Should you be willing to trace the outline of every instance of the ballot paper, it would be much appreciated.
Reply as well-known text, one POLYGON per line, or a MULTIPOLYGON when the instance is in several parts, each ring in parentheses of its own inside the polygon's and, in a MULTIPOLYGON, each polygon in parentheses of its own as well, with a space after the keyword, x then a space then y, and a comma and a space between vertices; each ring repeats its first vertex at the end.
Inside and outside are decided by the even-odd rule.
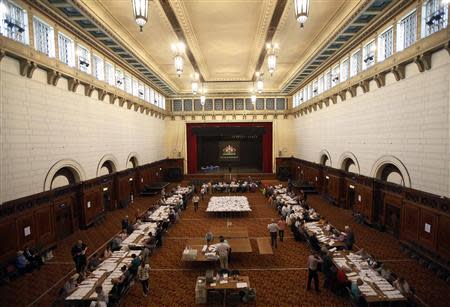
POLYGON ((219 283, 222 284, 227 284, 228 282, 228 280, 220 280, 219 283))
POLYGON ((215 287, 216 285, 216 283, 211 283, 210 285, 211 287, 215 287))
POLYGON ((245 282, 238 282, 236 285, 237 288, 246 288, 247 287, 247 283, 245 282))

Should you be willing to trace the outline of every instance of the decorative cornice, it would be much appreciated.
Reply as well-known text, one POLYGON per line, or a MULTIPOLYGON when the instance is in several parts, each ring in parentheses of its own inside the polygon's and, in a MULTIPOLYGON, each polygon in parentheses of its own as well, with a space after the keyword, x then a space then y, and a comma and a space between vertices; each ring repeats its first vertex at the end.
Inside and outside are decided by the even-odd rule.
POLYGON ((376 64, 370 68, 362 72, 358 75, 346 81, 319 95, 291 110, 291 113, 303 115, 312 111, 311 106, 318 104, 324 103, 328 106, 327 101, 330 100, 334 103, 337 103, 337 96, 341 97, 341 101, 345 100, 344 93, 349 92, 352 98, 357 96, 357 88, 360 87, 364 93, 370 92, 370 88, 369 84, 372 80, 376 82, 378 88, 385 86, 387 73, 392 73, 396 81, 402 81, 405 77, 405 69, 407 64, 415 63, 421 73, 432 68, 432 54, 440 50, 446 49, 450 42, 450 28, 433 34, 428 37, 423 39, 404 51, 397 53, 384 61, 376 64))

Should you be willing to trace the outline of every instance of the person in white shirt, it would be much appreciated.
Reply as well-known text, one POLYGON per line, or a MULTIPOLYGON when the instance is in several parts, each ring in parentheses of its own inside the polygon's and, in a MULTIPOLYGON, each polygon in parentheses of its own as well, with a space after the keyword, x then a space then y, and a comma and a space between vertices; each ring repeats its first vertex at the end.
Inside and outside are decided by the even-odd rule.
POLYGON ((277 247, 277 235, 279 228, 277 224, 274 219, 271 219, 271 222, 267 227, 269 231, 271 238, 271 243, 272 247, 278 248, 277 247))
POLYGON ((399 277, 398 279, 393 282, 393 286, 402 293, 405 297, 410 298, 411 298, 413 294, 411 290, 409 285, 403 277, 399 277))
POLYGON ((319 288, 318 269, 318 265, 319 263, 323 263, 323 260, 322 260, 317 252, 314 252, 313 254, 308 257, 307 263, 308 271, 308 275, 307 290, 310 290, 311 286, 311 280, 314 279, 314 283, 316 292, 320 292, 319 288))
POLYGON ((192 201, 194 205, 194 211, 196 212, 198 210, 199 204, 199 200, 200 200, 198 196, 199 195, 195 195, 192 197, 192 201))
POLYGON ((216 246, 216 251, 218 254, 220 262, 220 265, 221 269, 227 269, 228 271, 228 259, 230 247, 231 246, 227 243, 223 241, 225 241, 223 237, 221 235, 220 240, 220 244, 219 242, 216 246))

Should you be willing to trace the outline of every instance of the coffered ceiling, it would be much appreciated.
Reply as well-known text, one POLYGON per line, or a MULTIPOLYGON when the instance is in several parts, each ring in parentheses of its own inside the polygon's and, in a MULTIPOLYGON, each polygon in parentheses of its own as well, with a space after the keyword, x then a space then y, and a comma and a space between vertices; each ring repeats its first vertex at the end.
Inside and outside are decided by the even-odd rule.
MULTIPOLYGON (((152 0, 149 5, 149 20, 141 33, 134 20, 131 0, 77 0, 76 7, 83 16, 87 16, 95 25, 99 26, 108 37, 113 36, 115 42, 133 56, 142 65, 149 69, 151 73, 138 68, 145 76, 156 75, 151 80, 170 89, 164 92, 170 95, 190 94, 190 74, 196 71, 200 73, 208 93, 246 93, 252 85, 255 71, 261 68, 264 73, 265 93, 286 93, 296 84, 293 83, 305 65, 309 63, 338 35, 337 30, 341 29, 360 16, 361 11, 378 0, 311 0, 310 15, 302 30, 294 17, 292 0, 152 0), (179 78, 175 73, 171 44, 180 40, 185 41, 187 49, 183 74, 179 78), (265 56, 265 45, 269 40, 280 45, 277 69, 272 77, 268 74, 265 56)), ((68 3, 73 1, 48 0, 52 3, 61 2, 68 3)))

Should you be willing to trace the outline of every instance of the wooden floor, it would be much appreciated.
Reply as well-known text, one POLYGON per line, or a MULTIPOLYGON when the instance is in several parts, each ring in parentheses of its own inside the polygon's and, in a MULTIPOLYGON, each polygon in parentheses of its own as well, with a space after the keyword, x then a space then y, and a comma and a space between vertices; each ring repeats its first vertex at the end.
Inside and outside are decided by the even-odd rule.
MULTIPOLYGON (((239 270, 250 277, 251 285, 256 288, 257 294, 256 306, 348 306, 349 302, 346 298, 337 296, 325 289, 319 294, 305 290, 306 276, 306 261, 309 251, 305 244, 294 241, 289 230, 286 231, 284 242, 280 242, 272 254, 260 255, 257 241, 260 237, 270 243, 267 225, 271 219, 277 217, 275 209, 269 207, 266 199, 259 193, 246 193, 253 210, 248 216, 223 218, 209 215, 205 211, 207 204, 207 199, 201 202, 199 211, 195 213, 191 204, 182 214, 180 222, 172 226, 165 238, 163 245, 151 258, 150 296, 144 298, 139 284, 134 285, 126 297, 122 306, 194 306, 194 289, 196 277, 215 264, 186 263, 181 261, 181 253, 188 241, 202 239, 208 230, 224 228, 231 223, 232 227, 247 228, 253 251, 249 253, 231 255, 230 268, 239 270)), ((79 237, 88 243, 90 254, 99 249, 120 229, 120 221, 124 215, 133 215, 136 209, 144 210, 154 202, 155 198, 138 198, 132 208, 118 210, 108 213, 106 222, 90 229, 77 232, 59 243, 54 258, 40 270, 19 278, 7 285, 0 287, 1 306, 49 306, 66 278, 73 272, 73 263, 70 256, 70 247, 79 237)), ((397 274, 405 277, 415 289, 420 299, 428 306, 447 306, 450 299, 450 286, 444 281, 401 252, 397 240, 390 235, 355 223, 350 212, 330 205, 319 196, 315 195, 309 198, 309 203, 337 227, 341 229, 347 224, 354 228, 358 247, 362 247, 384 262, 397 274)))

